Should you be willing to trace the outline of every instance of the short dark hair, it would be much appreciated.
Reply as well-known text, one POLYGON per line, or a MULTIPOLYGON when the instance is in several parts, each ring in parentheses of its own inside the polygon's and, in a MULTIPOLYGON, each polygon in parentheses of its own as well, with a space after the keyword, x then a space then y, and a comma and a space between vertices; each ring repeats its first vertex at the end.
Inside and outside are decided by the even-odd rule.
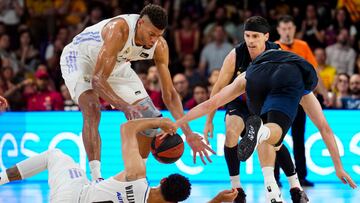
POLYGON ((285 23, 292 22, 295 26, 295 21, 293 17, 289 15, 285 15, 281 16, 278 20, 277 26, 278 25, 282 22, 285 23))
POLYGON ((260 16, 253 16, 247 19, 246 20, 244 24, 244 28, 250 27, 254 28, 252 27, 260 27, 266 29, 267 34, 269 31, 270 33, 270 26, 266 19, 260 16))
POLYGON ((166 201, 173 202, 183 201, 189 197, 191 189, 191 185, 188 179, 188 178, 185 177, 179 174, 171 174, 162 182, 160 186, 163 197, 166 201))
POLYGON ((149 4, 143 8, 140 14, 140 18, 144 16, 148 16, 152 24, 157 28, 161 30, 163 30, 167 27, 168 23, 168 17, 166 12, 165 9, 160 6, 153 4, 149 4))

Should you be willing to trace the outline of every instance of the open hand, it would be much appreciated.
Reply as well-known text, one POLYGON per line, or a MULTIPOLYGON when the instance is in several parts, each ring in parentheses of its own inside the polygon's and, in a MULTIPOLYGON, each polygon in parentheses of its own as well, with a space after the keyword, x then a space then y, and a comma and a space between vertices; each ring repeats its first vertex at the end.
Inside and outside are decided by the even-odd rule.
POLYGON ((339 179, 345 184, 349 184, 351 188, 355 189, 357 186, 350 176, 351 175, 349 175, 342 169, 337 171, 336 170, 336 174, 339 179))
POLYGON ((199 154, 202 161, 206 166, 206 161, 205 163, 204 156, 205 156, 209 162, 212 162, 209 156, 208 151, 209 151, 214 154, 216 154, 216 152, 203 142, 202 141, 203 138, 199 135, 195 133, 191 133, 186 136, 186 140, 193 152, 193 162, 196 163, 196 155, 199 154))

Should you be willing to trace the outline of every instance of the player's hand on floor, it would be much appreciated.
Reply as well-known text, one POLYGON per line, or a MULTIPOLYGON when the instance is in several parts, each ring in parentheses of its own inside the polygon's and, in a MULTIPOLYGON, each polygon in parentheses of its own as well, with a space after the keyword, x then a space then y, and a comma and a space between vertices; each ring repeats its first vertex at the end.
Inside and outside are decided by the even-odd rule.
POLYGON ((210 201, 211 203, 224 202, 233 202, 235 199, 238 193, 238 191, 237 190, 233 188, 232 190, 224 190, 218 193, 216 197, 211 201, 210 201))
POLYGON ((201 159, 204 164, 206 164, 204 157, 205 156, 207 160, 211 163, 212 162, 209 156, 208 152, 210 152, 214 154, 216 154, 216 152, 210 148, 207 144, 202 141, 203 138, 199 135, 195 133, 191 133, 186 136, 186 140, 193 152, 193 162, 196 163, 196 158, 197 154, 199 154, 201 159))
POLYGON ((351 188, 355 189, 356 187, 357 189, 357 185, 356 184, 348 174, 342 169, 340 171, 339 169, 336 173, 336 174, 341 181, 345 184, 349 184, 351 188))
POLYGON ((4 97, 0 96, 0 112, 5 111, 8 106, 8 105, 7 101, 4 97))
POLYGON ((128 105, 127 107, 126 105, 124 109, 123 107, 123 111, 125 115, 128 120, 132 120, 134 119, 141 118, 143 117, 141 113, 141 111, 145 110, 149 107, 146 107, 138 105, 128 105))
POLYGON ((203 133, 204 135, 204 137, 206 144, 209 144, 209 137, 212 138, 213 138, 213 123, 211 122, 206 122, 203 133))

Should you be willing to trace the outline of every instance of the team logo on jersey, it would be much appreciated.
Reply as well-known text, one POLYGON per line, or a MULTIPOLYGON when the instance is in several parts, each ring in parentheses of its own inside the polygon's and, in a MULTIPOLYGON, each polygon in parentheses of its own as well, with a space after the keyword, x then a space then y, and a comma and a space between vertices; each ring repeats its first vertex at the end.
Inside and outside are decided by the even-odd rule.
POLYGON ((139 55, 141 56, 139 57, 146 58, 150 55, 148 53, 143 52, 139 55))
POLYGON ((136 95, 142 94, 141 93, 140 89, 139 91, 136 91, 135 94, 136 95))

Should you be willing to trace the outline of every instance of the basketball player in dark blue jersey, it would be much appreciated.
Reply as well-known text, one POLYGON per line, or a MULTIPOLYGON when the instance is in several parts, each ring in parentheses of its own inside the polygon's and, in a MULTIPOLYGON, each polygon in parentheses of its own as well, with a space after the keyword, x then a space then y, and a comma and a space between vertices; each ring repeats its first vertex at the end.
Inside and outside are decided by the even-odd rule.
MULTIPOLYGON (((177 125, 180 126, 184 123, 204 115, 231 101, 246 91, 247 95, 247 104, 250 111, 253 115, 248 118, 246 124, 246 132, 239 143, 238 150, 238 158, 243 161, 250 157, 257 147, 258 150, 260 162, 264 176, 267 202, 275 203, 283 201, 273 173, 276 153, 274 147, 279 147, 296 114, 298 104, 301 104, 307 114, 317 127, 330 153, 338 177, 344 184, 348 183, 353 188, 357 187, 353 180, 346 172, 343 167, 333 133, 326 120, 321 108, 320 104, 312 92, 316 86, 318 81, 314 68, 302 58, 292 53, 279 50, 268 50, 259 55, 248 68, 245 74, 239 75, 234 81, 208 100, 190 110, 186 115, 177 121, 177 125)), ((303 202, 308 200, 302 200, 297 202, 303 202)))
MULTIPOLYGON (((245 30, 245 37, 246 41, 239 44, 229 53, 224 62, 220 72, 219 78, 215 84, 211 93, 211 97, 217 93, 227 85, 231 83, 238 75, 246 71, 249 65, 258 55, 267 50, 274 49, 280 49, 279 45, 275 43, 267 41, 268 39, 269 26, 267 22, 263 17, 255 16, 250 18, 246 21, 245 26, 248 30, 245 30), (252 31, 251 36, 249 33, 250 29, 252 31)), ((237 188, 239 192, 235 202, 240 203, 245 202, 246 195, 241 187, 240 179, 239 175, 240 161, 237 157, 237 152, 239 136, 244 133, 244 121, 248 118, 250 114, 245 101, 244 97, 238 97, 225 105, 226 111, 225 121, 226 125, 226 134, 224 150, 225 158, 229 172, 231 184, 233 188, 237 188)), ((291 195, 295 202, 308 199, 302 188, 298 180, 294 165, 291 159, 289 152, 285 146, 280 148, 285 158, 279 160, 281 161, 281 165, 288 178, 291 189, 290 191, 291 195)), ((206 125, 204 131, 205 140, 208 142, 208 133, 212 137, 213 126, 212 122, 215 112, 215 110, 208 115, 206 125)))

